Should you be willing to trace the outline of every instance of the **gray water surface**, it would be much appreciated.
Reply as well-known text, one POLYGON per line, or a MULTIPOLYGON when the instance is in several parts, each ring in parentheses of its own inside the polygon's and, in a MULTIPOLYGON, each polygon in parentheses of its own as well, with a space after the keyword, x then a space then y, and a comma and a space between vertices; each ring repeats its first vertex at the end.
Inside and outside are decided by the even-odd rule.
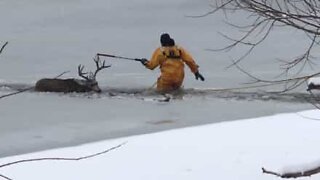
MULTIPOLYGON (((164 97, 153 92, 147 92, 142 89, 137 89, 133 90, 125 89, 104 89, 102 94, 88 93, 81 94, 73 93, 69 94, 57 93, 41 93, 32 91, 26 92, 10 97, 3 99, 0 104, 0 112, 1 116, 0 121, 0 141, 3 146, 1 146, 0 157, 10 156, 53 148, 72 146, 95 141, 154 132, 178 128, 230 121, 289 112, 294 112, 314 108, 307 101, 308 94, 304 93, 294 93, 282 94, 262 92, 226 91, 201 90, 187 89, 183 93, 172 95, 169 102, 160 102, 164 97)), ((7 90, 0 93, 6 94, 13 91, 6 89, 7 90)))
MULTIPOLYGON (((189 51, 197 62, 206 81, 196 81, 193 74, 186 68, 184 87, 186 91, 181 95, 173 97, 169 102, 158 102, 163 96, 144 91, 155 83, 159 74, 159 70, 151 71, 142 66, 139 62, 105 58, 107 64, 112 64, 111 68, 99 72, 97 79, 104 92, 98 95, 90 93, 80 94, 41 93, 30 91, 0 99, 0 157, 8 156, 54 148, 76 145, 113 138, 161 131, 170 129, 230 121, 289 112, 294 112, 315 108, 307 102, 308 96, 304 87, 288 94, 267 93, 281 90, 281 87, 272 87, 234 91, 219 91, 215 89, 226 89, 243 86, 252 80, 236 68, 227 68, 233 60, 245 53, 243 48, 236 48, 232 51, 224 52, 214 52, 207 49, 222 48, 231 42, 221 36, 221 32, 234 38, 241 37, 241 33, 225 23, 224 14, 220 13, 200 18, 190 18, 190 15, 200 15, 210 11, 211 0, 163 0, 159 1, 141 0, 128 1, 110 0, 93 0, 89 1, 75 0, 33 0, 23 1, 1 0, 0 5, 0 20, 1 24, 0 43, 8 41, 8 45, 0 56, 0 96, 28 87, 32 87, 40 78, 52 78, 68 70, 61 78, 78 78, 77 68, 79 64, 83 64, 88 72, 96 69, 92 58, 98 53, 106 53, 135 58, 150 58, 154 50, 160 45, 159 38, 161 33, 168 32, 174 38, 176 43, 189 51)), ((282 72, 277 58, 286 59, 297 56, 304 51, 309 39, 301 32, 287 28, 275 28, 267 39, 239 64, 243 68, 250 73, 262 79, 282 79, 278 75, 282 72)), ((236 14, 234 21, 243 25, 246 21, 247 14, 236 14)), ((300 75, 315 71, 317 68, 304 70, 300 75)))

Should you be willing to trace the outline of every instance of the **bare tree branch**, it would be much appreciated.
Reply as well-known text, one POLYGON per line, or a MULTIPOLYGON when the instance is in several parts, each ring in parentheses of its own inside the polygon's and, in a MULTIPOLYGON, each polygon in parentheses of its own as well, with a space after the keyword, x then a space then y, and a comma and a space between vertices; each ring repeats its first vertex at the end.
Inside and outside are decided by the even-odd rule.
POLYGON ((300 86, 305 83, 307 83, 308 79, 313 78, 311 77, 319 76, 320 74, 320 72, 314 73, 309 75, 301 76, 290 78, 283 79, 277 80, 269 80, 260 78, 250 73, 244 69, 237 63, 233 62, 233 65, 240 71, 245 74, 253 80, 252 82, 246 83, 247 84, 261 83, 268 84, 284 84, 286 85, 284 89, 280 92, 284 92, 292 90, 300 86))
POLYGON ((67 73, 71 72, 69 71, 65 71, 63 72, 58 75, 54 77, 55 79, 60 77, 67 73))
POLYGON ((319 121, 320 119, 320 118, 317 118, 305 116, 301 114, 296 113, 298 114, 297 115, 301 116, 303 118, 311 120, 315 120, 319 121))
POLYGON ((310 43, 301 53, 294 57, 286 60, 280 60, 280 66, 282 70, 281 75, 285 75, 289 78, 278 81, 268 80, 263 80, 248 73, 242 69, 241 71, 243 72, 253 79, 255 83, 261 82, 264 83, 286 83, 284 91, 291 90, 306 82, 308 78, 318 75, 318 73, 311 74, 310 73, 303 77, 293 78, 292 77, 297 76, 303 72, 307 65, 311 67, 315 65, 316 59, 313 55, 315 51, 320 45, 320 1, 316 0, 232 0, 216 0, 212 10, 205 15, 199 16, 201 17, 210 15, 221 11, 226 14, 237 16, 239 12, 242 15, 246 15, 245 20, 245 25, 241 24, 241 25, 235 23, 226 18, 227 23, 233 28, 237 30, 243 34, 237 38, 233 38, 225 34, 221 35, 231 42, 224 47, 217 49, 208 49, 212 51, 230 51, 236 47, 240 46, 245 48, 245 52, 234 60, 232 64, 228 67, 235 67, 241 69, 237 64, 242 61, 254 51, 256 47, 263 43, 271 34, 275 28, 279 28, 288 27, 303 32, 306 36, 310 43))
POLYGON ((0 99, 4 98, 18 94, 28 91, 34 89, 34 86, 27 88, 19 90, 19 91, 7 94, 0 96, 0 99))
MULTIPOLYGON (((11 93, 0 96, 0 99, 4 98, 18 94, 28 91, 34 89, 34 86, 30 87, 19 90, 16 92, 11 93)), ((67 71, 63 72, 55 77, 53 78, 58 78, 65 74, 69 72, 70 71, 67 71)))
POLYGON ((216 50, 228 50, 228 51, 236 46, 247 46, 248 48, 245 54, 233 62, 238 63, 251 53, 255 47, 262 43, 270 35, 272 30, 276 27, 290 27, 304 32, 309 39, 310 36, 310 44, 305 52, 295 58, 283 62, 282 67, 286 73, 301 65, 300 69, 295 74, 299 74, 304 68, 306 64, 312 64, 312 58, 313 60, 312 52, 314 48, 319 46, 320 26, 320 1, 312 0, 274 0, 270 1, 266 0, 217 0, 213 9, 205 15, 199 17, 206 16, 219 12, 219 10, 229 14, 233 14, 239 12, 245 12, 247 15, 246 21, 249 21, 249 24, 244 26, 240 26, 233 23, 228 24, 244 33, 242 37, 235 39, 226 35, 222 35, 233 42, 225 47, 216 50))
POLYGON ((320 167, 315 167, 315 168, 304 171, 295 172, 291 172, 283 173, 283 174, 267 170, 264 168, 262 168, 262 172, 266 174, 269 174, 277 176, 283 178, 294 178, 305 177, 310 176, 315 174, 320 173, 320 167))
POLYGON ((4 168, 5 167, 14 165, 24 163, 38 161, 78 161, 91 158, 105 154, 109 152, 118 148, 119 148, 125 144, 127 143, 125 142, 110 148, 101 152, 96 153, 85 156, 74 158, 59 158, 61 157, 53 158, 44 158, 26 159, 20 160, 4 164, 0 165, 0 168, 4 168))
POLYGON ((8 42, 7 42, 1 47, 0 51, 0 55, 6 46, 7 46, 8 42))
POLYGON ((0 177, 7 180, 14 180, 6 176, 0 174, 0 177))
POLYGON ((306 101, 308 102, 314 106, 316 108, 320 110, 320 103, 319 105, 320 101, 319 97, 315 96, 313 92, 312 91, 312 90, 309 91, 311 98, 311 100, 306 101))
MULTIPOLYGON (((193 16, 185 16, 187 17, 191 17, 195 18, 204 17, 214 13, 220 10, 218 9, 213 9, 213 10, 201 15, 193 16)), ((227 0, 229 1, 225 2, 221 5, 219 6, 222 8, 226 6, 231 3, 232 3, 233 0, 227 0)))
MULTIPOLYGON (((79 161, 96 157, 107 153, 118 148, 119 148, 125 144, 127 143, 125 142, 110 148, 101 152, 96 153, 85 156, 83 156, 75 158, 63 158, 59 157, 53 158, 40 158, 28 159, 24 159, 0 165, 0 169, 6 167, 15 165, 19 164, 32 162, 47 161, 79 161)), ((0 174, 0 178, 1 177, 8 180, 12 180, 10 178, 0 174)))

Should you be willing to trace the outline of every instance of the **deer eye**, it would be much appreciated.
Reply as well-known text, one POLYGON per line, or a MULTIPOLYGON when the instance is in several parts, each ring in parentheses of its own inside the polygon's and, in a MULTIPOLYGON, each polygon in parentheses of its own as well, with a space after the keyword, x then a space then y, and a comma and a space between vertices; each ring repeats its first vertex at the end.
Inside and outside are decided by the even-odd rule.
POLYGON ((94 81, 94 82, 89 83, 91 84, 89 85, 94 86, 98 85, 98 83, 94 81))

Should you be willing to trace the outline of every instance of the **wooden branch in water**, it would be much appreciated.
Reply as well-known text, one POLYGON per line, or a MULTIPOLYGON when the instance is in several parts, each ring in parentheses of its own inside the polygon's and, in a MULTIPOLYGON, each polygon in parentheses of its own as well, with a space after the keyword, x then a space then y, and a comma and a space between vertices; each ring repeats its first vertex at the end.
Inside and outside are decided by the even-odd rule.
MULTIPOLYGON (((0 96, 0 99, 4 98, 18 94, 28 91, 34 89, 34 86, 26 88, 25 88, 12 93, 7 94, 0 96)), ((55 77, 53 78, 58 78, 63 75, 69 72, 70 71, 67 71, 63 72, 55 77)))
POLYGON ((7 42, 1 47, 0 51, 0 55, 6 46, 7 46, 8 42, 7 42))

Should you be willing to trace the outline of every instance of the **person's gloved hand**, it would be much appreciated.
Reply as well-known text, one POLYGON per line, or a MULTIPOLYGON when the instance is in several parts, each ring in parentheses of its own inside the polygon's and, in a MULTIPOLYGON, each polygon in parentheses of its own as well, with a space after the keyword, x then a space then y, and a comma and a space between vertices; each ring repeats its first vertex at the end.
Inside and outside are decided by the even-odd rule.
POLYGON ((196 80, 200 79, 202 81, 206 80, 205 79, 198 71, 194 73, 196 80))
POLYGON ((142 58, 141 60, 140 58, 140 62, 144 65, 145 65, 149 62, 148 61, 146 58, 142 58))

